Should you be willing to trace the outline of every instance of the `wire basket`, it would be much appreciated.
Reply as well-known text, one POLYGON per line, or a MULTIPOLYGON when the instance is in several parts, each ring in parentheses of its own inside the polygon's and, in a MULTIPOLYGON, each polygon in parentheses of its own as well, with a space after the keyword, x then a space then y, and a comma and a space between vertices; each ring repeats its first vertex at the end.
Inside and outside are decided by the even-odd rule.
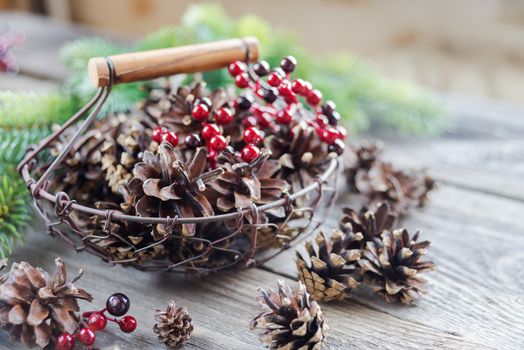
POLYGON ((245 209, 212 216, 186 218, 177 216, 153 217, 130 215, 115 209, 99 209, 94 206, 82 205, 66 193, 59 191, 55 193, 49 189, 49 183, 75 143, 94 123, 115 84, 152 79, 168 75, 206 71, 225 67, 231 62, 240 60, 251 63, 258 59, 258 41, 254 38, 241 38, 176 48, 158 50, 91 59, 89 63, 89 74, 93 83, 98 89, 94 97, 62 126, 39 144, 28 151, 25 157, 17 167, 27 185, 37 211, 43 217, 52 236, 58 236, 78 251, 86 250, 98 256, 108 263, 125 265, 148 271, 163 270, 171 272, 205 273, 237 266, 256 266, 274 257, 281 251, 290 247, 297 237, 315 229, 321 223, 316 218, 325 218, 335 199, 337 178, 340 171, 340 157, 332 157, 326 160, 325 170, 310 183, 294 193, 284 193, 280 199, 263 205, 252 205, 245 209), (217 237, 183 236, 176 231, 146 246, 138 248, 129 243, 128 238, 112 235, 109 229, 112 224, 131 224, 150 225, 163 224, 170 228, 185 224, 206 225, 222 225, 227 228, 217 237), (190 256, 175 257, 171 256, 144 258, 144 252, 151 251, 168 243, 173 244, 184 244, 196 249, 190 256), (50 145, 74 126, 78 127, 59 154, 42 169, 44 165, 39 157, 48 151, 50 145), (115 259, 99 241, 108 240, 119 242, 132 256, 126 259, 115 259), (98 217, 105 235, 94 236, 81 224, 84 217, 98 217), (284 218, 270 222, 258 222, 259 214, 275 208, 283 208, 286 214, 284 218), (86 119, 80 124, 81 119, 87 115, 86 119))

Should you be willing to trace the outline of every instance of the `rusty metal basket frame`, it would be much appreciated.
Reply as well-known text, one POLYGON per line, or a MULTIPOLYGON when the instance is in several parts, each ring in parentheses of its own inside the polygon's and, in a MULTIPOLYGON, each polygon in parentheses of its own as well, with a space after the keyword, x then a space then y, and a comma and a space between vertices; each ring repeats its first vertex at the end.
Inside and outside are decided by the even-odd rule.
MULTIPOLYGON (((48 180, 67 155, 77 139, 89 129, 97 118, 111 91, 114 80, 114 69, 111 59, 106 58, 108 68, 111 73, 109 85, 99 88, 91 100, 58 129, 45 139, 37 146, 28 150, 27 154, 19 164, 17 169, 23 178, 32 197, 36 209, 46 222, 50 234, 58 235, 78 251, 87 249, 107 262, 128 264, 142 270, 166 270, 172 272, 185 272, 189 271, 208 272, 224 269, 237 264, 241 261, 246 261, 246 266, 252 266, 260 264, 272 258, 282 250, 289 248, 289 244, 284 245, 280 250, 260 260, 254 260, 255 252, 261 248, 257 243, 257 229, 263 226, 276 226, 276 224, 258 224, 256 220, 258 212, 263 212, 272 208, 284 206, 292 208, 283 223, 287 223, 291 219, 292 213, 297 211, 314 213, 323 200, 324 186, 332 175, 335 175, 335 185, 329 189, 330 195, 327 199, 326 210, 330 210, 336 197, 336 185, 341 165, 340 157, 334 157, 329 160, 326 170, 310 184, 295 193, 285 195, 281 198, 273 202, 258 206, 254 204, 250 207, 234 212, 204 217, 185 218, 173 217, 148 217, 128 215, 118 210, 103 210, 79 204, 64 192, 53 194, 47 190, 48 180), (126 260, 111 260, 99 249, 93 244, 84 244, 79 246, 57 227, 64 223, 84 242, 89 236, 83 233, 81 228, 74 222, 70 215, 73 211, 105 218, 105 231, 113 220, 127 221, 145 224, 201 224, 229 220, 236 220, 239 224, 238 229, 226 237, 213 242, 205 239, 173 235, 169 235, 149 246, 138 249, 134 253, 160 243, 170 237, 207 241, 208 249, 200 255, 177 263, 170 262, 167 266, 165 261, 158 261, 147 266, 136 263, 132 259, 126 260), (217 243, 233 237, 241 232, 246 225, 252 228, 253 244, 249 251, 242 253, 238 251, 243 257, 230 264, 214 268, 208 268, 184 266, 184 264, 210 253, 213 249, 229 250, 225 248, 216 247, 217 243), (69 128, 79 122, 82 117, 89 112, 88 116, 64 147, 38 180, 34 179, 30 172, 37 167, 37 156, 69 128), (315 190, 318 191, 318 197, 312 206, 304 208, 293 208, 292 202, 315 190), (42 199, 54 205, 57 220, 53 220, 40 203, 42 199), (250 213, 255 220, 251 224, 245 224, 243 218, 250 213)), ((311 216, 305 228, 316 229, 322 222, 318 222, 310 228, 314 215, 311 216)), ((299 236, 290 238, 288 244, 299 236)))

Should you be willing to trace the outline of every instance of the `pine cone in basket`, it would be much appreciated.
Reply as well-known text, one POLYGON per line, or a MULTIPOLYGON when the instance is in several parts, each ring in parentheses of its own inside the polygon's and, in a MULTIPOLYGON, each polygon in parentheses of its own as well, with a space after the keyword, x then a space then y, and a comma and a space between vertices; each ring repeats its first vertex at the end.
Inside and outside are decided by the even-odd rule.
POLYGON ((1 278, 0 291, 0 325, 8 330, 12 339, 20 341, 30 348, 37 345, 43 348, 54 343, 57 336, 64 332, 74 333, 78 326, 80 317, 75 313, 79 311, 77 299, 92 301, 91 295, 84 290, 76 288, 73 283, 81 277, 82 272, 71 281, 67 281, 66 268, 64 262, 58 257, 56 261, 56 270, 52 278, 42 269, 33 267, 28 262, 13 263, 10 272, 1 278))
POLYGON ((353 232, 343 233, 339 230, 335 229, 328 240, 321 231, 315 238, 316 246, 310 241, 306 241, 305 247, 308 254, 309 264, 298 251, 296 261, 299 278, 305 285, 314 300, 321 301, 330 301, 345 298, 354 289, 359 285, 356 274, 358 267, 358 260, 360 259, 363 236, 360 232, 354 233, 353 232))
MULTIPOLYGON (((276 161, 269 159, 270 152, 263 149, 261 155, 256 159, 249 163, 245 163, 231 153, 223 152, 220 160, 226 171, 214 181, 210 183, 210 188, 217 193, 216 207, 223 212, 228 212, 233 209, 239 210, 248 208, 253 204, 263 204, 270 203, 282 197, 282 195, 288 191, 289 187, 287 182, 281 179, 275 177, 280 168, 276 161)), ((284 207, 277 207, 264 212, 277 217, 283 217, 284 213, 284 207)))
POLYGON ((151 127, 142 116, 131 114, 120 114, 115 116, 108 116, 107 121, 111 126, 109 132, 104 135, 104 142, 101 147, 102 158, 101 159, 101 167, 105 174, 105 178, 113 193, 126 196, 127 194, 125 187, 132 177, 132 170, 134 165, 138 162, 144 151, 154 149, 155 144, 152 142, 150 133, 151 127))
POLYGON ((304 285, 300 281, 297 288, 292 292, 290 288, 286 286, 283 281, 278 281, 278 292, 271 291, 267 292, 261 289, 261 295, 258 299, 259 303, 267 310, 255 317, 251 323, 251 329, 259 328, 263 329, 261 336, 261 340, 265 345, 271 349, 292 350, 305 349, 310 350, 322 348, 326 339, 328 327, 320 308, 316 301, 311 301, 308 293, 304 285))
MULTIPOLYGON (((169 143, 163 142, 156 153, 145 151, 143 157, 143 161, 136 164, 133 170, 134 177, 128 184, 128 188, 134 199, 136 213, 141 216, 168 217, 172 218, 177 215, 182 218, 191 218, 199 216, 209 216, 214 215, 214 210, 204 193, 206 189, 206 183, 216 178, 225 171, 220 168, 206 172, 207 162, 206 158, 207 152, 204 148, 198 149, 192 160, 186 164, 180 161, 180 154, 169 143)), ((152 233, 157 240, 174 231, 165 224, 157 224, 152 233)), ((196 229, 195 224, 183 224, 182 229, 182 234, 188 236, 194 235, 196 229)))
POLYGON ((359 262, 365 285, 369 286, 376 292, 381 295, 389 302, 399 301, 407 305, 428 291, 427 281, 420 275, 424 272, 434 270, 433 262, 423 260, 427 248, 431 243, 427 241, 417 242, 419 235, 418 231, 412 238, 404 228, 403 230, 385 231, 378 237, 367 243, 362 258, 359 262))
POLYGON ((192 320, 187 311, 184 307, 179 307, 177 308, 175 303, 172 299, 169 303, 166 311, 157 310, 155 314, 155 319, 157 323, 154 325, 153 330, 158 336, 158 340, 169 348, 175 349, 182 346, 188 342, 191 336, 193 329, 192 320))
POLYGON ((314 129, 303 123, 299 123, 290 130, 284 129, 277 134, 268 136, 265 140, 265 145, 272 153, 271 157, 278 160, 282 168, 282 172, 281 177, 291 183, 292 191, 296 192, 313 182, 315 177, 320 175, 325 170, 329 160, 327 148, 326 144, 321 142, 314 129))
MULTIPOLYGON (((151 234, 151 229, 146 225, 125 220, 121 221, 113 220, 106 226, 106 218, 98 216, 92 216, 86 226, 87 235, 84 239, 85 243, 94 245, 105 252, 111 260, 119 262, 142 264, 147 261, 161 258, 167 255, 167 251, 164 245, 169 242, 155 242, 151 234)), ((96 202, 96 208, 103 210, 118 210, 120 206, 116 203, 106 202, 96 202)), ((133 213, 129 211, 127 214, 133 213)))
POLYGON ((205 272, 222 267, 229 266, 239 261, 251 247, 251 236, 242 231, 235 234, 237 228, 230 228, 223 222, 212 222, 210 223, 197 225, 196 234, 192 237, 173 237, 170 243, 167 247, 170 252, 170 258, 173 263, 179 263, 183 262, 188 272, 205 272))
POLYGON ((396 220, 396 216, 391 210, 389 204, 386 202, 379 202, 370 209, 365 206, 358 212, 349 207, 343 208, 342 212, 343 214, 340 220, 339 225, 340 230, 347 234, 352 233, 359 234, 363 237, 360 248, 364 248, 366 242, 380 236, 381 233, 385 230, 391 230, 396 220))
MULTIPOLYGON (((196 82, 189 86, 180 86, 174 89, 170 87, 161 88, 152 90, 142 109, 158 124, 166 127, 177 134, 182 141, 186 136, 193 133, 200 134, 201 123, 192 117, 193 108, 197 105, 202 102, 208 107, 209 113, 208 122, 214 122, 214 112, 221 107, 232 107, 230 94, 223 89, 219 88, 210 93, 206 88, 205 82, 196 82)), ((234 122, 224 127, 225 133, 235 140, 239 139, 241 135, 239 128, 240 124, 240 118, 235 117, 234 122)))

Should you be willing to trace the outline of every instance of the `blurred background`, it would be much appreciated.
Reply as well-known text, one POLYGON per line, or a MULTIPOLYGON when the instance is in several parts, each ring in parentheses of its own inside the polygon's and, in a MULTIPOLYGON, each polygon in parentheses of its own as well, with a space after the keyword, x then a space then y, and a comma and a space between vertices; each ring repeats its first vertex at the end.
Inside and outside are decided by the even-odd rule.
MULTIPOLYGON (((348 50, 355 55, 364 58, 366 62, 388 77, 409 80, 438 91, 516 101, 524 101, 524 75, 521 70, 524 62, 524 34, 524 1, 518 0, 438 0, 286 0, 247 1, 224 0, 216 1, 233 20, 247 14, 254 14, 268 22, 275 28, 295 33, 299 42, 310 52, 319 52, 348 50)), ((176 0, 0 0, 0 10, 14 10, 31 12, 49 16, 59 21, 77 23, 94 28, 115 38, 128 39, 140 38, 164 25, 178 25, 188 6, 199 1, 176 0)))

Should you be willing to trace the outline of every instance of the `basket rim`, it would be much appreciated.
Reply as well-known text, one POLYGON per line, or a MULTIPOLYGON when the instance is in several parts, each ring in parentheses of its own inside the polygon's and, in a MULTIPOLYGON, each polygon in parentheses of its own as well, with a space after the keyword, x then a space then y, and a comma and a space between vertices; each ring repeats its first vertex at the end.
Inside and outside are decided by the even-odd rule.
POLYGON ((182 224, 198 224, 229 220, 241 217, 253 211, 263 212, 270 209, 284 205, 290 201, 294 200, 316 189, 320 188, 341 164, 341 156, 331 157, 328 168, 310 184, 298 191, 283 197, 275 201, 261 205, 256 205, 234 212, 203 217, 181 218, 177 216, 173 217, 149 217, 124 214, 121 210, 109 209, 103 210, 79 204, 74 199, 70 199, 65 192, 59 192, 53 195, 44 188, 36 189, 37 184, 31 176, 29 172, 29 164, 24 164, 20 170, 23 179, 26 184, 32 198, 36 201, 40 199, 44 199, 56 206, 61 205, 66 206, 72 210, 87 214, 119 220, 149 224, 168 224, 176 222, 182 224), (60 202, 60 194, 65 195, 60 202))

